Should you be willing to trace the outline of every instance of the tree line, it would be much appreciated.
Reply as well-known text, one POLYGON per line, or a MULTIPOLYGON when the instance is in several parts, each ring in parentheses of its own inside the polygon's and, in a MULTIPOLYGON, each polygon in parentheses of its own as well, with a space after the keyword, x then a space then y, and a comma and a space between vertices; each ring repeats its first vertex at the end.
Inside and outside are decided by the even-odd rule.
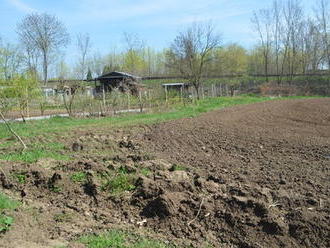
POLYGON ((195 23, 178 34, 167 48, 159 51, 147 45, 145 41, 135 34, 123 33, 123 42, 125 49, 120 51, 97 52, 93 51, 92 39, 88 33, 81 33, 73 36, 69 34, 64 24, 55 16, 46 13, 42 14, 36 13, 28 15, 18 23, 16 29, 19 39, 18 44, 13 44, 0 40, 0 79, 4 82, 23 74, 43 81, 45 85, 49 79, 90 79, 111 71, 123 71, 141 76, 182 76, 188 79, 198 91, 202 77, 209 76, 252 74, 265 75, 267 82, 270 75, 277 75, 276 80, 279 85, 284 79, 290 81, 295 74, 311 74, 330 69, 330 8, 327 0, 317 0, 311 14, 307 14, 299 0, 275 0, 268 8, 255 11, 251 19, 254 31, 258 40, 253 48, 247 49, 237 43, 223 44, 221 36, 216 30, 214 25, 210 23, 195 23), (75 43, 78 54, 75 64, 67 64, 63 58, 63 51, 70 42, 75 43), (51 78, 49 71, 52 67, 51 78))

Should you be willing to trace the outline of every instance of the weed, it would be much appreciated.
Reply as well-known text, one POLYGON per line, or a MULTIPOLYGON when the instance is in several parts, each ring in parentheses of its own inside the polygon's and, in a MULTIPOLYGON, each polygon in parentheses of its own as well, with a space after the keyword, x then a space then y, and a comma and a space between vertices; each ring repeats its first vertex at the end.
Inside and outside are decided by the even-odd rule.
POLYGON ((103 190, 108 190, 113 194, 119 194, 125 191, 130 191, 135 189, 135 182, 136 178, 135 175, 129 174, 124 171, 121 171, 114 176, 108 176, 105 183, 102 187, 103 190))
POLYGON ((25 184, 26 182, 26 173, 16 173, 12 175, 14 176, 13 177, 21 184, 25 184))
POLYGON ((141 174, 145 176, 147 176, 151 174, 151 170, 147 168, 142 168, 141 170, 141 174))
POLYGON ((81 183, 86 182, 87 178, 87 176, 85 172, 77 172, 73 173, 70 177, 71 180, 76 183, 81 183))
POLYGON ((13 223, 13 218, 9 216, 2 214, 0 214, 0 233, 2 233, 8 231, 10 227, 13 223))
POLYGON ((62 192, 62 188, 58 186, 54 186, 50 187, 50 190, 55 193, 59 193, 62 192))

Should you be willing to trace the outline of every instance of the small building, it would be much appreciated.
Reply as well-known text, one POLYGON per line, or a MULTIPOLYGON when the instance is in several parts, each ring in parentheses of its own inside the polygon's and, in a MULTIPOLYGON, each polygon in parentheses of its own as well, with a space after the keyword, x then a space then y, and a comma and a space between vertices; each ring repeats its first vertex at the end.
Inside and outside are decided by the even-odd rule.
POLYGON ((138 93, 143 87, 143 85, 138 81, 142 78, 123 72, 119 72, 115 71, 103 75, 95 79, 95 81, 99 81, 100 83, 96 88, 96 93, 109 92, 110 92, 114 89, 118 88, 121 92, 125 93, 129 93, 133 95, 138 95, 138 93))

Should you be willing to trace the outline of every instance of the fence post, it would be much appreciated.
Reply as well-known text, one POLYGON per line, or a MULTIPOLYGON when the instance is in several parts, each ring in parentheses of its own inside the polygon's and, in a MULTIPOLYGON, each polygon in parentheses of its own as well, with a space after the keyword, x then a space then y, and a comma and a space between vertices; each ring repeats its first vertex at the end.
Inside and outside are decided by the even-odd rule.
POLYGON ((168 96, 167 85, 165 85, 165 98, 166 104, 168 101, 168 96))

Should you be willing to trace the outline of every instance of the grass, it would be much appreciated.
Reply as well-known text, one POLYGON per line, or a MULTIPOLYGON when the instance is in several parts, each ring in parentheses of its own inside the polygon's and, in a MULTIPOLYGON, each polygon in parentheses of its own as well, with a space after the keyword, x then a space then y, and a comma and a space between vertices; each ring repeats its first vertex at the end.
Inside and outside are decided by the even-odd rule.
POLYGON ((134 234, 118 230, 111 230, 111 231, 98 235, 90 235, 84 236, 78 240, 87 246, 87 248, 143 248, 169 248, 174 246, 165 244, 161 242, 141 237, 134 234))
POLYGON ((184 166, 179 164, 174 164, 171 169, 171 171, 186 171, 187 169, 188 168, 184 166))
POLYGON ((142 168, 140 172, 141 172, 142 175, 147 176, 151 174, 152 172, 150 169, 146 168, 142 168))
POLYGON ((25 184, 26 182, 26 174, 24 173, 14 173, 12 176, 21 184, 25 184))
POLYGON ((135 187, 134 183, 135 179, 134 175, 132 175, 124 173, 119 173, 118 175, 111 179, 107 182, 104 188, 109 190, 112 194, 119 194, 126 191, 131 191, 135 189, 135 187))
POLYGON ((19 206, 19 203, 10 199, 10 198, 5 195, 1 193, 0 194, 0 234, 9 230, 14 221, 13 217, 10 216, 4 213, 5 209, 6 211, 13 210, 19 206))
POLYGON ((67 160, 68 156, 63 155, 59 153, 64 148, 63 144, 57 143, 48 143, 44 144, 35 144, 30 146, 26 151, 22 152, 17 151, 9 152, 2 154, 0 154, 0 160, 13 161, 21 161, 29 163, 33 163, 38 161, 39 159, 44 158, 51 158, 57 160, 67 160))
POLYGON ((135 188, 136 175, 133 173, 129 173, 124 169, 119 167, 118 171, 111 175, 107 173, 106 174, 102 174, 101 177, 103 180, 102 186, 102 190, 107 191, 114 195, 119 195, 124 192, 127 191, 131 191, 135 189, 136 187, 135 188))
POLYGON ((71 181, 75 182, 76 183, 82 183, 86 181, 87 180, 87 176, 85 172, 77 172, 73 173, 70 177, 71 181))

